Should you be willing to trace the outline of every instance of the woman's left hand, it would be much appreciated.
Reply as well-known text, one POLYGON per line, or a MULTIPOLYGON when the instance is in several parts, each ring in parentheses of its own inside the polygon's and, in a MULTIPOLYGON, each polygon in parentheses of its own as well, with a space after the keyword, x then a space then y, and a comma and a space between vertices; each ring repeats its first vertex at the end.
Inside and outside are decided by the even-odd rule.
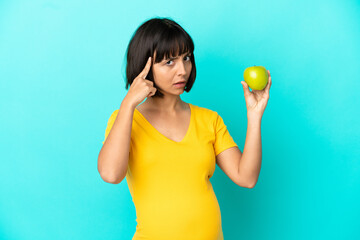
POLYGON ((268 73, 269 77, 268 82, 266 86, 263 90, 255 90, 249 91, 249 87, 245 81, 241 81, 242 86, 243 85, 245 100, 246 101, 247 113, 248 117, 260 118, 261 119, 266 107, 267 103, 269 99, 269 92, 271 85, 272 81, 271 80, 270 72, 268 69, 268 73))

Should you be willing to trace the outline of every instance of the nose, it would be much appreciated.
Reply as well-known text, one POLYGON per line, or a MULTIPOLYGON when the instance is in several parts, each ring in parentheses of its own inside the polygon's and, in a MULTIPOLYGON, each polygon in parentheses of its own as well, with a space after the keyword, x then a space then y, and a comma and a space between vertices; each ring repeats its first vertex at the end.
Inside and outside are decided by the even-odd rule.
POLYGON ((185 65, 184 61, 179 61, 178 68, 178 72, 177 70, 178 74, 179 75, 185 75, 186 73, 185 65))

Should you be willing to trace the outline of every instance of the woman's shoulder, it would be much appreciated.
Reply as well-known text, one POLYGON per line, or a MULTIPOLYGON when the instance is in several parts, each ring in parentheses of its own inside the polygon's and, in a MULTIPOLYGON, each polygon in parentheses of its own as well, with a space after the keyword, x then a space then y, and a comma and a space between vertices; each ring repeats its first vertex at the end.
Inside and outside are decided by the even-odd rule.
POLYGON ((115 111, 114 109, 110 116, 109 120, 114 120, 116 117, 118 113, 119 109, 115 109, 115 111))
MULTIPOLYGON (((196 110, 195 111, 195 114, 199 117, 201 116, 209 119, 214 118, 216 118, 218 115, 217 111, 211 109, 206 107, 198 106, 200 105, 195 105, 191 103, 188 104, 191 104, 192 109, 196 110)), ((109 121, 113 121, 115 120, 117 115, 119 111, 119 109, 115 109, 111 114, 109 120, 109 121)), ((135 111, 136 112, 137 108, 135 111)))
POLYGON ((215 111, 211 109, 204 107, 192 104, 191 104, 193 108, 194 108, 197 115, 199 115, 210 118, 215 117, 216 117, 218 113, 215 111))

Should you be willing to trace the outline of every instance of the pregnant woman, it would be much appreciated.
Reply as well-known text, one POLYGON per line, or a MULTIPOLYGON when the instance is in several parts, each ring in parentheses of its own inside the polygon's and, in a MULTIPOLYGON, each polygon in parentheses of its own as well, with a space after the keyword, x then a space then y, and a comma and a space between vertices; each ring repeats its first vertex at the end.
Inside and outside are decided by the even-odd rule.
POLYGON ((194 54, 194 44, 191 37, 179 24, 168 18, 153 18, 143 23, 133 35, 127 48, 126 89, 130 87, 119 108, 112 113, 108 121, 103 145, 98 157, 98 171, 105 182, 119 184, 125 177, 136 209, 137 225, 133 240, 224 240, 222 229, 220 208, 210 181, 217 164, 233 182, 242 187, 251 188, 257 183, 261 165, 261 136, 260 131, 261 119, 269 98, 270 78, 265 89, 260 91, 254 90, 250 91, 246 83, 242 81, 247 108, 248 126, 244 150, 242 154, 228 131, 221 116, 215 111, 182 101, 180 96, 184 91, 190 92, 196 77, 196 70, 194 54))

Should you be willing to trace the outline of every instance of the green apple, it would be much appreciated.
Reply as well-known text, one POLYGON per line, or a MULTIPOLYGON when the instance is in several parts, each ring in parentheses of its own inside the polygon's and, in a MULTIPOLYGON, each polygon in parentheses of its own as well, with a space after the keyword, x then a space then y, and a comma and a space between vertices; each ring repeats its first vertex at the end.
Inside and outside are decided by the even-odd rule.
POLYGON ((268 77, 268 73, 265 67, 261 66, 253 66, 245 69, 244 74, 244 79, 247 84, 251 89, 256 90, 263 90, 267 84, 269 76, 268 77))

